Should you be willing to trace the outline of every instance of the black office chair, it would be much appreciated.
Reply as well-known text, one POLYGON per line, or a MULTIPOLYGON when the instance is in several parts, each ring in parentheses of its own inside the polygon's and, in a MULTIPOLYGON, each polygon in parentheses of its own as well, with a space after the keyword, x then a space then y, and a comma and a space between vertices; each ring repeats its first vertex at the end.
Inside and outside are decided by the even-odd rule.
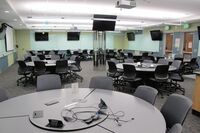
POLYGON ((168 71, 169 67, 169 65, 158 65, 155 70, 154 74, 154 78, 150 78, 150 80, 154 82, 155 83, 156 83, 155 87, 161 95, 163 98, 163 92, 167 92, 167 94, 169 93, 168 88, 169 90, 170 85, 168 81, 169 77, 168 71))
POLYGON ((127 85, 131 84, 130 85, 133 83, 139 83, 140 80, 141 82, 141 78, 138 78, 136 73, 136 69, 134 65, 124 64, 123 65, 123 69, 124 71, 122 76, 122 80, 124 88, 130 87, 127 85))
POLYGON ((66 53, 64 59, 68 60, 68 58, 69 60, 72 54, 70 50, 66 50, 66 53))
POLYGON ((38 54, 40 55, 36 55, 38 56, 40 60, 45 60, 45 55, 41 54, 38 54))
POLYGON ((40 75, 46 74, 47 73, 46 70, 45 62, 43 61, 34 61, 34 67, 35 65, 34 69, 34 73, 36 77, 40 75))
POLYGON ((128 54, 128 58, 133 58, 133 54, 129 52, 128 54))
POLYGON ((197 62, 197 58, 192 58, 189 63, 184 64, 184 74, 193 74, 193 71, 199 68, 199 66, 197 62))
POLYGON ((56 68, 55 72, 60 75, 61 79, 63 79, 66 75, 70 73, 69 70, 68 61, 66 60, 57 60, 56 63, 56 68))
POLYGON ((176 67, 177 69, 177 70, 170 72, 169 78, 171 82, 170 83, 173 90, 172 89, 172 93, 177 91, 177 90, 181 91, 184 96, 185 92, 185 89, 181 87, 181 85, 177 83, 180 82, 184 82, 184 78, 183 77, 180 69, 182 62, 181 60, 174 60, 172 64, 172 66, 176 67))
POLYGON ((89 58, 92 59, 94 55, 94 50, 90 50, 89 54, 89 58))
POLYGON ((25 61, 20 60, 18 61, 17 61, 19 66, 18 69, 18 75, 24 75, 22 77, 17 80, 17 85, 18 87, 21 82, 23 85, 24 86, 26 86, 28 82, 28 80, 29 82, 31 78, 32 80, 32 74, 31 76, 32 72, 32 69, 26 65, 25 61))
POLYGON ((75 64, 74 64, 70 66, 70 70, 72 71, 72 78, 75 79, 80 79, 81 83, 83 81, 83 77, 78 74, 77 73, 82 71, 81 62, 81 57, 80 56, 76 56, 75 60, 75 64))
POLYGON ((160 58, 157 63, 160 64, 165 65, 169 65, 169 61, 167 59, 161 58, 160 58))
POLYGON ((116 63, 112 61, 107 61, 108 65, 107 75, 108 77, 112 77, 114 81, 114 85, 117 85, 119 81, 119 77, 121 76, 123 71, 122 70, 120 71, 119 72, 116 66, 116 63))
POLYGON ((84 60, 87 60, 89 56, 88 51, 87 49, 86 49, 82 51, 82 55, 84 60))

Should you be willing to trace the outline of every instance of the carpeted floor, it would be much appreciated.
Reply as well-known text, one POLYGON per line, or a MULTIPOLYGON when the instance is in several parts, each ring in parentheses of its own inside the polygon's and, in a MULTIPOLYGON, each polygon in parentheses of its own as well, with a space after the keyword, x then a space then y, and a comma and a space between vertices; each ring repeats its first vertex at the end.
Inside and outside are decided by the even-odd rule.
MULTIPOLYGON (((19 65, 15 64, 9 68, 4 72, 0 74, 0 88, 5 89, 6 89, 8 93, 10 98, 34 92, 36 87, 33 85, 28 85, 25 87, 21 86, 17 86, 16 81, 20 76, 18 76, 17 71, 18 66, 19 65)), ((85 61, 80 63, 83 69, 82 72, 79 73, 84 79, 82 83, 79 83, 79 87, 82 88, 87 88, 89 85, 90 78, 97 75, 102 75, 106 76, 106 68, 105 66, 101 66, 97 68, 93 67, 93 63, 90 61, 85 61)), ((189 114, 186 120, 185 121, 183 128, 183 133, 200 133, 200 117, 195 116, 190 113, 192 112, 189 112, 189 114)), ((194 79, 192 78, 185 77, 185 79, 184 83, 181 83, 182 87, 183 87, 186 89, 186 93, 185 95, 191 99, 192 99, 192 95, 194 86, 194 79)), ((165 95, 163 99, 160 97, 157 98, 155 106, 159 109, 161 108, 167 97, 165 95)), ((68 83, 63 83, 63 88, 69 88, 71 85, 68 83)))

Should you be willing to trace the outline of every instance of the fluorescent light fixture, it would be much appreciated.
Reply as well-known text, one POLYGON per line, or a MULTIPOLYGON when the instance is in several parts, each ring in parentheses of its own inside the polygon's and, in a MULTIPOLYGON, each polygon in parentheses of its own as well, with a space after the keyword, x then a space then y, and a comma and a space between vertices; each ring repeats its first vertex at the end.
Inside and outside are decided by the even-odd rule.
POLYGON ((31 9, 33 13, 39 13, 43 12, 45 14, 57 14, 55 13, 64 14, 68 14, 72 15, 75 14, 79 15, 86 14, 84 15, 99 14, 103 14, 108 15, 106 14, 113 15, 124 16, 135 17, 144 18, 163 19, 175 19, 187 17, 191 15, 192 14, 186 14, 181 12, 173 11, 162 10, 152 9, 141 8, 139 7, 132 9, 126 9, 122 10, 114 7, 115 6, 110 5, 110 6, 105 5, 101 5, 73 3, 67 2, 69 3, 57 2, 27 2, 23 4, 25 5, 24 6, 27 11, 31 9))
POLYGON ((44 19, 46 18, 31 18, 25 21, 28 22, 33 22, 48 23, 67 23, 65 24, 72 23, 78 23, 76 24, 80 23, 87 24, 91 24, 94 22, 90 19, 65 19, 51 18, 53 19, 49 18, 44 19))
POLYGON ((135 25, 145 25, 147 23, 135 21, 125 21, 121 20, 123 21, 117 21, 116 24, 117 25, 132 26, 135 25))
POLYGON ((11 13, 7 10, 3 11, 6 13, 11 13))

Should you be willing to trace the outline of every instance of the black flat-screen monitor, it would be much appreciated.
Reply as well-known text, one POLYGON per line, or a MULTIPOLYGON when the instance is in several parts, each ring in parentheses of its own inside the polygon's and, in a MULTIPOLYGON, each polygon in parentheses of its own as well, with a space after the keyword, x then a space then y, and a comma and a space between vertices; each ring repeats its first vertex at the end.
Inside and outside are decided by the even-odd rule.
POLYGON ((35 32, 35 41, 48 41, 49 40, 48 33, 49 32, 35 32))
POLYGON ((98 20, 94 20, 93 23, 93 30, 96 31, 114 31, 115 29, 115 27, 116 21, 110 21, 98 20))
POLYGON ((198 28, 198 35, 200 41, 200 26, 196 27, 198 28))
POLYGON ((152 30, 154 31, 150 31, 152 40, 155 41, 161 41, 163 37, 163 35, 162 31, 158 30, 152 30))
POLYGON ((135 41, 135 34, 132 32, 131 32, 127 33, 128 42, 129 41, 135 41))
POLYGON ((67 40, 70 41, 78 41, 80 38, 80 32, 67 32, 67 40))

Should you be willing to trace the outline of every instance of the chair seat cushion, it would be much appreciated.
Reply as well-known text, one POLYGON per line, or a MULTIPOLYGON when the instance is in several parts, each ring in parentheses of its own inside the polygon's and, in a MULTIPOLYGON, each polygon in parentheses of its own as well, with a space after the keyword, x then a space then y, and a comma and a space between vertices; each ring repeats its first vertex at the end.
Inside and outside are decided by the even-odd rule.
POLYGON ((124 81, 133 82, 140 81, 141 79, 142 78, 138 78, 134 76, 132 77, 122 76, 122 78, 124 81))
POLYGON ((176 81, 183 82, 184 80, 178 73, 174 73, 170 75, 170 79, 176 81))

